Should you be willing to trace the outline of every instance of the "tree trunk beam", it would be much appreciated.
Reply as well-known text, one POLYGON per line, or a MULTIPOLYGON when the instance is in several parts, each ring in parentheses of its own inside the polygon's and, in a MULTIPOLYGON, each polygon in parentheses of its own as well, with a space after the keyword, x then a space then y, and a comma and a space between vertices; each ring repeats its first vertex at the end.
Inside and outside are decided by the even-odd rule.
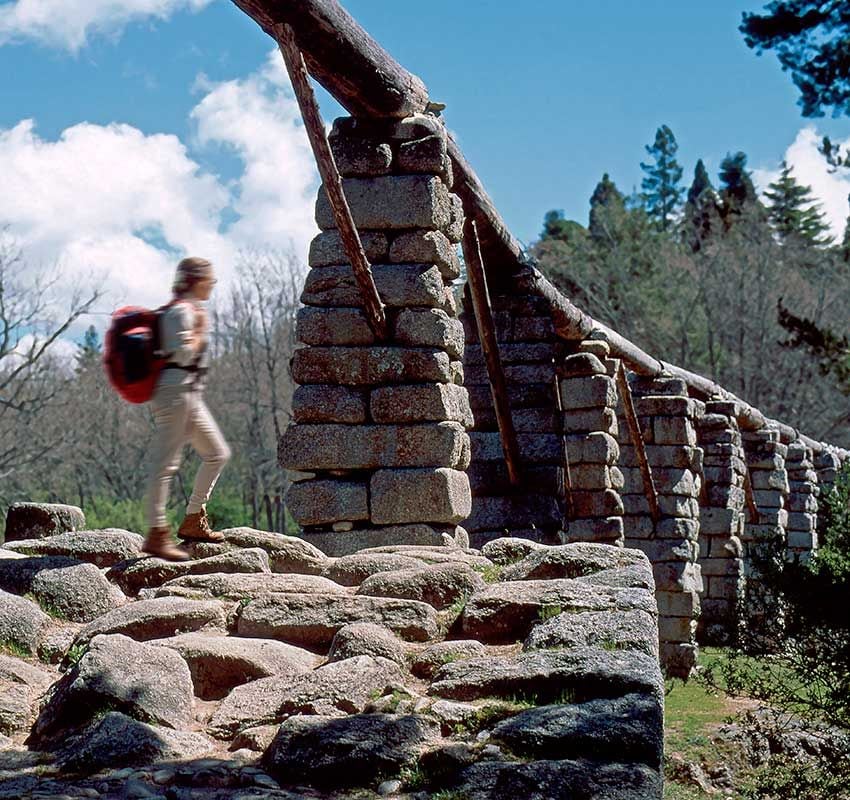
POLYGON ((519 469, 520 459, 518 441, 510 411, 506 380, 499 353, 485 272, 483 266, 475 222, 467 218, 464 225, 462 246, 467 269, 467 276, 480 342, 484 357, 490 384, 501 441, 511 485, 518 488, 521 481, 519 469))

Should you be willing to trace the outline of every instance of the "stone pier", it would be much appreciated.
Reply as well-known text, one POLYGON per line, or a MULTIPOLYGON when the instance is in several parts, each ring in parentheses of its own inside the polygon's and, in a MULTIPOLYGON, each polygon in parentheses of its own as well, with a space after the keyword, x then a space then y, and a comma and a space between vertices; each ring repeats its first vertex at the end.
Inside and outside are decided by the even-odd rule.
POLYGON ((333 556, 383 544, 439 544, 456 538, 465 543, 465 532, 456 526, 471 513, 471 495, 466 471, 471 453, 466 429, 473 422, 463 381, 463 328, 458 318, 451 284, 461 274, 456 249, 463 223, 460 201, 450 193, 452 178, 444 126, 434 117, 418 116, 400 120, 337 119, 330 137, 346 195, 388 317, 390 340, 377 343, 362 310, 362 302, 324 190, 320 190, 315 214, 321 232, 312 243, 296 333, 302 346, 292 360, 292 375, 298 386, 293 401, 293 422, 281 438, 279 452, 280 464, 296 473, 286 501, 295 520, 303 527, 303 537, 333 556))

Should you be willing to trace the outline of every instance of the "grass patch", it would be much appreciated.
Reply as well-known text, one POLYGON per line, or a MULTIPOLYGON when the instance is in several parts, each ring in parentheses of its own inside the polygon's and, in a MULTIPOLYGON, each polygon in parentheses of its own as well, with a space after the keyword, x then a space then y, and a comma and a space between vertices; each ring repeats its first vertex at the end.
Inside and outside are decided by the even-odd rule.
POLYGON ((35 603, 47 614, 53 618, 60 620, 66 620, 67 618, 63 611, 56 606, 45 599, 36 597, 33 593, 27 593, 22 596, 35 603))
POLYGON ((545 605, 541 607, 538 613, 538 619, 540 622, 544 622, 560 615, 563 611, 562 605, 554 604, 552 605, 545 605))
POLYGON ((424 788, 427 784, 427 777, 420 765, 404 767, 399 775, 399 779, 401 780, 404 788, 410 791, 416 791, 424 788))
POLYGON ((67 669, 77 664, 80 660, 88 651, 89 647, 89 643, 74 643, 67 651, 63 659, 63 666, 67 669))
POLYGON ((480 574, 485 582, 489 584, 499 582, 504 566, 495 564, 485 566, 477 565, 473 566, 473 569, 480 574))
POLYGON ((460 790, 447 790, 449 789, 439 791, 431 795, 431 800, 468 800, 469 795, 465 792, 460 790))
POLYGON ((26 648, 17 642, 9 640, 0 641, 0 652, 7 655, 23 659, 31 657, 32 653, 26 648))

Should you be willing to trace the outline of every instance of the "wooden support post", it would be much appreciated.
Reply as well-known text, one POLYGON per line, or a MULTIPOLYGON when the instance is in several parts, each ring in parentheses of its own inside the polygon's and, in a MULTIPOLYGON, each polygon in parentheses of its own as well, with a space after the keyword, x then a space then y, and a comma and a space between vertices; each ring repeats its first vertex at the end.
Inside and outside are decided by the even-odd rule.
POLYGON ((346 254, 350 262, 361 295, 368 324, 378 340, 383 341, 387 339, 387 326, 384 308, 376 287, 372 273, 343 191, 341 179, 332 154, 320 113, 310 82, 303 56, 295 43, 293 31, 289 25, 276 25, 277 39, 304 121, 308 136, 346 254))
POLYGON ((557 373, 554 379, 554 389, 556 401, 556 405, 560 418, 560 430, 562 446, 564 469, 565 505, 565 516, 567 521, 573 519, 574 515, 574 506, 572 494, 572 480, 568 446, 564 429, 563 414, 563 406, 560 391, 560 382, 557 373))
POLYGON ((745 462, 744 481, 744 490, 747 507, 750 515, 750 519, 753 524, 759 524, 760 516, 757 505, 755 501, 754 493, 750 473, 749 467, 745 462))
POLYGON ((511 484, 516 487, 520 485, 519 465, 520 461, 518 442, 511 415, 506 382, 499 354, 493 317, 475 222, 468 218, 464 225, 462 245, 467 271, 467 276, 480 342, 485 360, 503 450, 511 484))
POLYGON ((645 494, 653 521, 657 523, 660 518, 660 511, 657 493, 635 409, 631 391, 622 361, 617 366, 616 378, 618 389, 623 405, 624 413, 632 442, 635 448, 637 459, 642 476, 645 494))

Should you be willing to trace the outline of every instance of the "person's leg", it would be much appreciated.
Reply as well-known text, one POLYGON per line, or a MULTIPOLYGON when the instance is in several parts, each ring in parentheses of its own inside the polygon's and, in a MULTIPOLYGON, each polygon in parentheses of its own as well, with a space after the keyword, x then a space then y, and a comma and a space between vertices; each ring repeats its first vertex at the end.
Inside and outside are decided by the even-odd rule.
POLYGON ((152 401, 155 429, 151 455, 151 470, 146 499, 146 514, 150 531, 142 550, 149 553, 173 560, 183 560, 189 556, 172 543, 166 515, 166 507, 171 480, 179 467, 182 451, 187 439, 187 426, 189 418, 189 405, 187 401, 187 392, 179 387, 166 387, 158 392, 152 401))
POLYGON ((190 426, 191 444, 202 459, 202 463, 196 475, 191 496, 186 511, 186 518, 178 533, 185 538, 203 538, 215 541, 221 541, 223 537, 210 531, 206 519, 205 506, 224 467, 230 458, 231 451, 215 421, 199 393, 193 393, 189 422, 190 426))

